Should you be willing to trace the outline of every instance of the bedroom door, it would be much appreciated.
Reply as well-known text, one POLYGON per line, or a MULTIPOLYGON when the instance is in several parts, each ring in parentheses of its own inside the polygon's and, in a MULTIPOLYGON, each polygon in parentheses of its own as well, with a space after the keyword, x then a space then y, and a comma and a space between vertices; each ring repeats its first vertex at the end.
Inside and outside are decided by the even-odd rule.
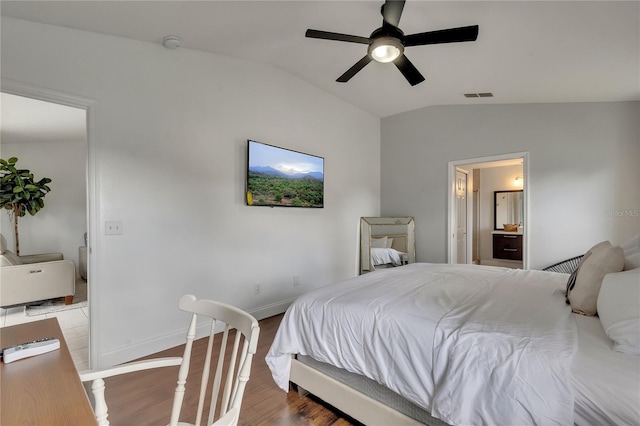
POLYGON ((467 264, 467 194, 468 172, 457 168, 456 171, 456 223, 455 227, 456 231, 457 254, 456 263, 463 264, 467 264))

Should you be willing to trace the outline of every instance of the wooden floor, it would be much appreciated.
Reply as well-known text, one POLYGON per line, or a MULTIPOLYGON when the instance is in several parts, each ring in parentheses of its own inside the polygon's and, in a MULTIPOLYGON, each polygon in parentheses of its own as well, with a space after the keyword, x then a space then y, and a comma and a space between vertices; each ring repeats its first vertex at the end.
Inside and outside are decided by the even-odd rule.
MULTIPOLYGON (((294 391, 284 392, 275 385, 265 361, 266 354, 269 349, 283 315, 278 315, 259 322, 261 328, 258 349, 252 365, 251 376, 246 389, 243 401, 239 425, 336 425, 343 426, 360 424, 345 415, 312 397, 303 396, 294 391)), ((177 376, 177 366, 153 371, 128 374, 125 379, 121 377, 107 379, 107 399, 109 406, 109 419, 112 426, 129 425, 159 425, 168 423, 177 376)), ((189 384, 194 384, 193 376, 198 378, 202 370, 198 371, 199 363, 193 362, 187 384, 187 393, 181 416, 181 421, 190 421, 189 411, 194 412, 197 402, 189 398, 189 384)), ((162 356, 182 356, 182 346, 153 355, 153 357, 162 356)), ((204 346, 196 343, 193 350, 193 359, 204 355, 204 346)))

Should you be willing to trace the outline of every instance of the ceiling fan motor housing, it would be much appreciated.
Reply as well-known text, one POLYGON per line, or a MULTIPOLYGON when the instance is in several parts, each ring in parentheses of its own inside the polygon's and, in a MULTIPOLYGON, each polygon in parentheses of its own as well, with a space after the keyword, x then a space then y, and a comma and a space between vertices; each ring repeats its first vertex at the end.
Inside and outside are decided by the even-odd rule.
POLYGON ((382 27, 377 29, 371 34, 370 39, 371 40, 368 49, 368 53, 370 57, 379 62, 391 62, 404 53, 404 34, 399 28, 389 25, 385 25, 382 27))
POLYGON ((398 28, 404 5, 406 0, 386 0, 380 9, 383 17, 383 25, 371 33, 370 37, 366 37, 309 29, 305 32, 306 37, 362 44, 368 45, 367 54, 357 62, 335 81, 345 83, 373 60, 384 63, 393 62, 411 86, 415 86, 426 79, 404 54, 405 47, 461 42, 476 41, 478 34, 478 25, 438 30, 406 35, 398 28))

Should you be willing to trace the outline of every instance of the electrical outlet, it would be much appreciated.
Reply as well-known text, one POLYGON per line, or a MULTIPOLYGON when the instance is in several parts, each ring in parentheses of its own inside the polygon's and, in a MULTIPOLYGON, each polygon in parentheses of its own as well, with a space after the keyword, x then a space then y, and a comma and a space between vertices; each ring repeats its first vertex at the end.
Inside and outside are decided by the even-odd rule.
POLYGON ((105 235, 120 235, 123 233, 122 226, 122 221, 105 221, 105 235))
POLYGON ((256 283, 254 287, 254 294, 259 295, 257 294, 261 294, 261 285, 260 283, 256 283))
POLYGON ((300 278, 299 275, 293 275, 293 286, 299 286, 300 282, 300 278))

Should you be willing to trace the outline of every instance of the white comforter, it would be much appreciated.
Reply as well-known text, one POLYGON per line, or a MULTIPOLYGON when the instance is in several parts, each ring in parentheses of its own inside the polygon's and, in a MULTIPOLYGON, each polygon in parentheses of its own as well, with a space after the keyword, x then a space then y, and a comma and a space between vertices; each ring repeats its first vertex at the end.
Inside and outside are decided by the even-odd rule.
POLYGON ((370 378, 386 386, 450 424, 573 424, 573 397, 570 382, 570 365, 577 347, 576 325, 562 296, 566 275, 554 273, 468 265, 413 264, 402 267, 378 271, 325 287, 300 297, 286 312, 266 360, 279 387, 287 391, 292 354, 302 354, 370 378))
POLYGON ((374 266, 386 264, 392 264, 396 266, 402 266, 402 253, 394 249, 390 248, 371 248, 371 259, 374 266))

